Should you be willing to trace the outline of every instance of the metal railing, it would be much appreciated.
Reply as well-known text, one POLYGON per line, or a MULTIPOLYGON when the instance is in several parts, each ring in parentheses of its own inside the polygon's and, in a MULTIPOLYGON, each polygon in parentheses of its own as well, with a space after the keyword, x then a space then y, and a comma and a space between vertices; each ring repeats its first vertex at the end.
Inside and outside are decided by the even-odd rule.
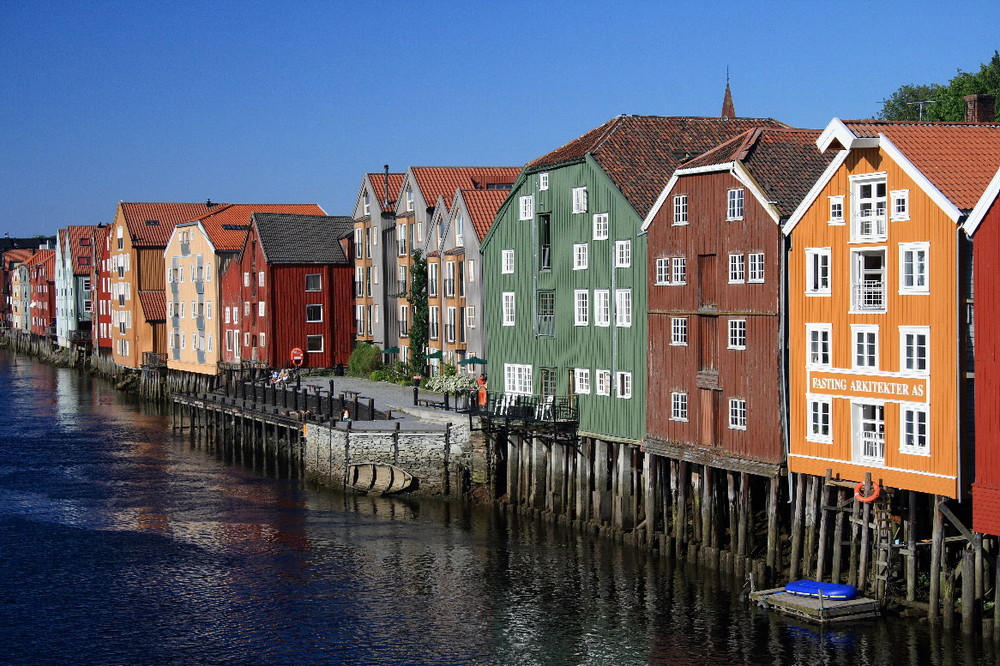
POLYGON ((143 352, 142 361, 142 366, 150 368, 155 368, 166 367, 167 361, 167 355, 163 353, 149 352, 143 352))
POLYGON ((887 234, 885 208, 881 207, 873 210, 866 215, 858 214, 856 221, 857 223, 856 232, 858 240, 869 239, 877 240, 885 238, 887 234))
POLYGON ((861 310, 876 311, 885 309, 885 282, 882 280, 860 280, 854 284, 854 306, 856 310, 861 310))
POLYGON ((879 432, 871 431, 864 431, 861 433, 862 457, 867 460, 880 462, 884 461, 884 434, 879 432))
POLYGON ((489 417, 533 423, 576 424, 579 420, 579 414, 575 396, 548 396, 537 394, 518 394, 498 392, 487 392, 486 405, 479 405, 479 413, 489 417))

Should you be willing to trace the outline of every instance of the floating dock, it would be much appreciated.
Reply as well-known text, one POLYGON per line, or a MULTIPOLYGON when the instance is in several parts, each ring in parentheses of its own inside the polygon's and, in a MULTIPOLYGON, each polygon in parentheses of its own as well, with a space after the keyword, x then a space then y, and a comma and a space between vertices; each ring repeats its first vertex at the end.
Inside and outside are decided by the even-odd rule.
POLYGON ((784 587, 752 592, 749 598, 763 608, 776 610, 785 614, 819 624, 842 622, 876 617, 880 614, 877 602, 873 599, 861 597, 850 600, 837 600, 799 596, 786 592, 784 587))

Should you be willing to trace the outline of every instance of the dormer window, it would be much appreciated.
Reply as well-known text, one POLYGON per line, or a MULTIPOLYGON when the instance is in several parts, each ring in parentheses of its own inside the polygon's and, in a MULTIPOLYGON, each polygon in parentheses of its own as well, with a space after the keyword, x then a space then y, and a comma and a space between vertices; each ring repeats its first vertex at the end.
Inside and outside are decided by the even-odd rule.
POLYGON ((455 223, 456 240, 455 241, 456 247, 464 247, 464 216, 460 213, 456 216, 455 223))
POLYGON ((363 200, 363 215, 367 216, 370 215, 370 194, 367 192, 365 192, 363 200))

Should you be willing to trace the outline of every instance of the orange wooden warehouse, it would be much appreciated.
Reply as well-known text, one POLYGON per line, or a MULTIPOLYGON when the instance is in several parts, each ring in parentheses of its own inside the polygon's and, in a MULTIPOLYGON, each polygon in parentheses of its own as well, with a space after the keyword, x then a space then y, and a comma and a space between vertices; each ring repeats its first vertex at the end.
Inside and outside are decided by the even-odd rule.
POLYGON ((955 498, 962 497, 971 482, 972 419, 962 418, 963 408, 971 404, 971 326, 965 311, 971 300, 971 247, 960 227, 1000 165, 1000 126, 978 124, 931 124, 833 119, 816 142, 821 151, 837 151, 836 158, 783 229, 790 239, 788 263, 789 411, 789 471, 823 477, 829 469, 834 477, 859 482, 870 473, 874 484, 955 498))

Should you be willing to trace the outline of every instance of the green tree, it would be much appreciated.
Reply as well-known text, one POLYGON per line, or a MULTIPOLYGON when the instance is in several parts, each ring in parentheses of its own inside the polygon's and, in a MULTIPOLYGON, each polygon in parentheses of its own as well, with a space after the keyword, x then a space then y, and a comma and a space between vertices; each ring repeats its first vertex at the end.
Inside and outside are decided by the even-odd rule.
POLYGON ((411 316, 411 324, 409 328, 409 340, 410 344, 409 367, 412 375, 422 375, 426 358, 426 346, 428 341, 429 327, 429 314, 427 288, 427 261, 420 250, 415 250, 413 256, 413 262, 410 267, 411 281, 407 299, 410 306, 411 316))
POLYGON ((883 107, 877 117, 882 120, 905 121, 926 119, 930 118, 929 111, 936 101, 936 96, 941 86, 934 84, 924 85, 912 84, 902 86, 889 97, 883 101, 883 107), (920 112, 923 105, 923 113, 920 112))
POLYGON ((902 86, 883 102, 883 107, 877 117, 887 120, 920 120, 919 106, 914 102, 932 101, 932 103, 924 105, 923 119, 935 122, 960 122, 964 120, 965 106, 964 97, 971 94, 990 94, 1000 98, 1000 52, 995 51, 990 61, 980 65, 979 71, 974 73, 958 70, 956 75, 945 85, 933 84, 922 85, 914 84, 902 86))

